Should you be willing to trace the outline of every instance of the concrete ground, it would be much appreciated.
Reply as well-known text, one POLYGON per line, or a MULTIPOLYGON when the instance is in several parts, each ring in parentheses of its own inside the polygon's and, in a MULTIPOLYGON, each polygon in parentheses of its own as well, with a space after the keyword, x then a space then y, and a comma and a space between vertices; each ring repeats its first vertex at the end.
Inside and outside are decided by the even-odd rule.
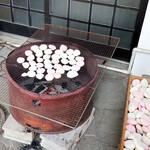
MULTIPOLYGON (((124 110, 126 95, 128 79, 128 75, 106 70, 106 71, 93 97, 94 103, 95 109, 96 107, 95 117, 92 123, 84 135, 79 143, 76 147, 75 150, 117 150, 119 146, 120 142, 121 133, 123 117, 124 115, 124 110)), ((18 44, 22 44, 28 38, 1 32, 0 33, 0 40, 8 41, 14 43, 18 44)), ((6 150, 19 150, 20 143, 15 142, 10 140, 7 140, 3 138, 2 133, 0 136, 0 150, 5 150, 1 148, 1 147, 5 145, 7 146, 6 150)), ((3 59, 1 56, 6 57, 11 50, 7 48, 0 45, 0 63, 3 59)))

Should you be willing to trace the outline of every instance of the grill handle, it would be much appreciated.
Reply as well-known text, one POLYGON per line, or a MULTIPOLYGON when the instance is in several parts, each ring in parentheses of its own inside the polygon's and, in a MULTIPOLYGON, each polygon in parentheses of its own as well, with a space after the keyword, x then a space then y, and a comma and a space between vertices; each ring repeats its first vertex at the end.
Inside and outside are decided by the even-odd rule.
POLYGON ((39 100, 31 99, 31 102, 33 106, 41 106, 41 101, 39 100))

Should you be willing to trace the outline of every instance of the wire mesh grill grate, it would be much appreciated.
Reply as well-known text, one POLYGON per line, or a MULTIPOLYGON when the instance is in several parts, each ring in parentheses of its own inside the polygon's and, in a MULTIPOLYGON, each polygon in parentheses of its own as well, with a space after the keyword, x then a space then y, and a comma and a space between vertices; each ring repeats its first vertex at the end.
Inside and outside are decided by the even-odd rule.
POLYGON ((40 118, 44 119, 47 121, 51 121, 60 125, 73 129, 80 125, 81 121, 84 121, 85 116, 89 116, 92 105, 92 97, 104 73, 105 68, 97 68, 96 58, 100 66, 108 63, 109 58, 111 58, 118 44, 119 40, 118 38, 111 37, 72 29, 58 26, 50 25, 46 24, 43 28, 38 30, 19 48, 15 49, 5 61, 1 62, 0 67, 0 103, 5 105, 9 105, 11 112, 18 111, 24 112, 29 115, 28 121, 26 117, 26 122, 30 122, 30 116, 35 116, 37 117, 32 117, 32 121, 36 121, 40 118), (86 65, 88 66, 88 70, 86 67, 86 72, 82 72, 81 81, 86 81, 81 87, 69 92, 70 94, 66 93, 54 95, 53 96, 45 95, 41 95, 27 90, 21 87, 18 83, 22 80, 19 76, 22 71, 21 67, 14 63, 16 59, 16 54, 20 54, 20 49, 27 48, 36 42, 39 43, 54 43, 58 41, 63 44, 68 42, 74 44, 78 45, 81 50, 83 46, 82 54, 84 54, 84 49, 87 49, 91 52, 87 55, 85 54, 86 65), (34 99, 36 100, 40 100, 41 104, 40 106, 33 106, 34 99), (11 74, 12 79, 6 79, 10 77, 8 77, 7 72, 5 76, 6 71, 11 74), (64 102, 62 105, 62 97, 70 103, 64 102), (90 74, 91 78, 85 79, 88 73, 90 74), (12 77, 15 76, 15 78, 12 77))

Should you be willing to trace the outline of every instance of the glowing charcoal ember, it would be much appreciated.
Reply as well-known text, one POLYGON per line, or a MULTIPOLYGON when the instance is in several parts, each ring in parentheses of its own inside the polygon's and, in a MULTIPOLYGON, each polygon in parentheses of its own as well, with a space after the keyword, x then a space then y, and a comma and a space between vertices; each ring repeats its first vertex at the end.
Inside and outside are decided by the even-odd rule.
POLYGON ((61 56, 59 57, 63 58, 67 58, 68 57, 67 54, 64 53, 59 55, 61 56))
POLYGON ((70 78, 74 78, 78 76, 79 74, 75 71, 70 71, 67 73, 67 77, 70 78))
POLYGON ((52 57, 52 59, 60 59, 60 56, 58 54, 54 54, 50 57, 52 57))
POLYGON ((63 54, 63 51, 61 50, 55 50, 55 54, 59 55, 63 54))
POLYGON ((54 69, 57 69, 62 68, 62 65, 60 64, 55 64, 54 67, 54 69))
POLYGON ((26 60, 22 57, 18 57, 17 60, 17 62, 21 64, 22 63, 26 60))
POLYGON ((56 73, 64 74, 65 72, 66 71, 62 68, 58 68, 56 71, 56 73))
POLYGON ((43 58, 38 57, 38 58, 35 60, 39 63, 43 62, 43 58))
POLYGON ((43 58, 45 60, 49 60, 50 59, 50 55, 44 55, 43 58))
POLYGON ((53 65, 51 64, 45 64, 45 68, 47 69, 51 68, 49 69, 53 68, 53 65))
POLYGON ((62 60, 61 58, 61 63, 65 65, 69 63, 68 59, 64 58, 62 60))
POLYGON ((84 57, 80 56, 78 56, 74 59, 77 61, 84 61, 84 57))
POLYGON ((70 60, 74 60, 75 56, 73 55, 68 55, 68 59, 70 60))
POLYGON ((47 74, 46 76, 45 74, 45 79, 48 81, 52 81, 54 78, 53 74, 47 74))
POLYGON ((65 51, 68 49, 67 46, 62 44, 60 47, 60 50, 65 51))
POLYGON ((76 65, 74 65, 70 68, 74 71, 79 71, 80 70, 80 66, 76 65))
POLYGON ((54 74, 55 72, 55 70, 50 68, 48 70, 47 68, 47 73, 50 74, 54 74))
POLYGON ((29 61, 33 61, 35 58, 35 56, 33 55, 31 55, 27 57, 28 62, 29 61))
POLYGON ((40 74, 45 72, 45 69, 43 68, 38 68, 37 70, 37 74, 38 72, 40 74))
POLYGON ((77 61, 76 64, 77 65, 81 67, 83 67, 85 65, 84 61, 77 61))
POLYGON ((59 60, 57 59, 52 59, 52 63, 54 64, 58 64, 59 62, 59 60))
POLYGON ((74 49, 69 49, 65 52, 67 53, 65 54, 72 55, 74 51, 72 50, 74 49))
POLYGON ((40 73, 37 73, 36 76, 36 78, 40 80, 43 79, 44 75, 45 74, 40 73))
POLYGON ((22 63, 23 68, 27 69, 29 67, 29 63, 27 62, 23 62, 25 63, 22 63))
POLYGON ((37 63, 36 66, 37 64, 37 68, 41 68, 45 65, 42 63, 37 63))
POLYGON ((47 45, 45 44, 41 44, 39 47, 39 49, 44 50, 48 49, 47 48, 47 45))
POLYGON ((54 78, 57 79, 61 78, 61 74, 57 72, 55 73, 54 74, 54 78))
POLYGON ((27 73, 23 73, 22 72, 21 77, 27 77, 28 76, 27 73))
POLYGON ((66 71, 67 71, 71 70, 71 66, 67 65, 63 65, 63 69, 66 71))
POLYGON ((82 53, 78 50, 74 50, 73 54, 74 56, 78 56, 82 53))
POLYGON ((73 59, 74 60, 70 60, 69 63, 71 65, 75 65, 76 63, 77 62, 73 59))
POLYGON ((47 55, 48 55, 52 54, 52 50, 51 49, 47 49, 43 52, 47 55))
POLYGON ((33 71, 28 71, 27 73, 28 77, 32 77, 31 78, 36 76, 36 73, 33 71))
POLYGON ((30 49, 33 51, 39 50, 39 46, 35 45, 33 45, 33 47, 32 45, 30 49))
POLYGON ((55 45, 51 45, 51 43, 48 47, 52 50, 55 50, 56 48, 56 46, 55 45))
POLYGON ((26 56, 29 56, 33 54, 31 50, 26 50, 25 53, 26 56))

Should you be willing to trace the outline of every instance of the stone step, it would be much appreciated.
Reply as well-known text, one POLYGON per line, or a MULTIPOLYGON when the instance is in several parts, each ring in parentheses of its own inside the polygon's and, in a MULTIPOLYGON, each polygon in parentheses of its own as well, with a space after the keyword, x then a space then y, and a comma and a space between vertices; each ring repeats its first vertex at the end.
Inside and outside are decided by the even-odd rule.
POLYGON ((27 132, 26 128, 21 125, 15 120, 11 114, 10 114, 3 126, 2 128, 4 131, 3 137, 8 139, 12 140, 26 144, 31 144, 33 140, 34 136, 33 132, 27 132))
POLYGON ((77 144, 80 140, 82 136, 85 132, 91 123, 94 118, 94 115, 95 109, 94 107, 90 116, 85 123, 80 126, 74 130, 64 133, 58 134, 41 134, 40 137, 42 139, 41 142, 41 147, 42 145, 45 149, 50 150, 73 150, 77 144))

